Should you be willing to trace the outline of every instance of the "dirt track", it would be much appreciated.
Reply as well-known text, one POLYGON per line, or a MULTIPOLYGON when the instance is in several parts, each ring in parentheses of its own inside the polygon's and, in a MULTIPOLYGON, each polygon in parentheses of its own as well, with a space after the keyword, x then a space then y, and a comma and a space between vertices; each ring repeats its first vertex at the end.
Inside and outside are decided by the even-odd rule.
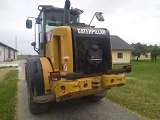
POLYGON ((47 112, 42 114, 34 115, 30 114, 29 110, 28 109, 27 87, 25 79, 24 64, 25 61, 20 61, 19 66, 19 76, 20 80, 18 84, 18 95, 17 114, 17 118, 15 119, 22 120, 143 120, 139 116, 124 108, 106 99, 102 99, 100 102, 94 103, 89 103, 85 101, 82 99, 76 99, 59 103, 55 104, 55 103, 52 104, 51 109, 47 112))

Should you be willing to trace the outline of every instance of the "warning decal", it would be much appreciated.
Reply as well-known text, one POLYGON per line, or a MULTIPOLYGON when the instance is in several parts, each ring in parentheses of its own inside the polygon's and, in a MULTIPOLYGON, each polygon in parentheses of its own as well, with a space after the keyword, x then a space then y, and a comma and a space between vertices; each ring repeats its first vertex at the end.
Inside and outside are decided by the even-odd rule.
POLYGON ((66 73, 68 71, 68 67, 67 64, 64 64, 63 68, 66 73))

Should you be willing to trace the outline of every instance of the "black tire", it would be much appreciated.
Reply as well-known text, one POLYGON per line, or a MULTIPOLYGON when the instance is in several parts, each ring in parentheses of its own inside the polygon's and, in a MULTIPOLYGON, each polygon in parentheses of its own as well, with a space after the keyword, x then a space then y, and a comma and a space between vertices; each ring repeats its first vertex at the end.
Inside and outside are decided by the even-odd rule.
POLYGON ((38 103, 33 100, 33 97, 36 96, 41 96, 45 94, 44 85, 44 77, 43 75, 41 62, 39 57, 34 57, 36 58, 29 58, 25 61, 27 61, 26 64, 25 68, 26 74, 27 85, 28 91, 28 105, 30 113, 35 114, 43 113, 44 112, 48 110, 49 110, 50 102, 46 103, 38 103))
POLYGON ((48 111, 50 107, 50 102, 46 103, 38 103, 34 102, 33 97, 33 89, 35 88, 31 88, 34 86, 31 85, 31 81, 30 77, 31 73, 30 75, 27 68, 26 69, 26 75, 27 81, 28 95, 28 106, 30 113, 34 114, 38 114, 48 111))
POLYGON ((30 113, 35 114, 44 113, 42 112, 48 111, 50 107, 49 108, 50 104, 51 103, 37 103, 33 101, 33 97, 32 90, 29 84, 28 89, 28 105, 30 113))
POLYGON ((97 102, 101 100, 101 99, 105 97, 106 93, 106 92, 101 93, 103 94, 98 95, 94 95, 84 96, 84 99, 89 102, 97 102))

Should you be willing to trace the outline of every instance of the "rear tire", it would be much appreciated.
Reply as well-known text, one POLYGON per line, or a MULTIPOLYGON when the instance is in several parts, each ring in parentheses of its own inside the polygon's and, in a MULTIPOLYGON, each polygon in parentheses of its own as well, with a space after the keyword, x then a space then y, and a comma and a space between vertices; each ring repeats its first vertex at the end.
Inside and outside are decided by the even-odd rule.
POLYGON ((43 113, 44 112, 48 110, 49 110, 50 103, 37 103, 33 101, 33 96, 32 91, 30 85, 28 87, 28 105, 30 113, 35 114, 43 113))
POLYGON ((28 94, 28 106, 30 113, 35 114, 43 113, 44 112, 48 110, 49 110, 50 106, 50 102, 46 103, 38 103, 34 101, 33 97, 36 96, 41 96, 45 94, 44 89, 44 81, 42 69, 40 58, 39 57, 37 58, 29 58, 28 57, 27 62, 25 66, 26 78, 27 82, 28 94))
POLYGON ((28 93, 28 106, 30 113, 35 114, 43 113, 44 112, 48 110, 49 110, 50 106, 50 102, 46 103, 38 103, 34 102, 33 97, 33 87, 32 89, 31 85, 32 87, 30 78, 29 74, 27 74, 28 71, 26 71, 27 83, 28 93))
POLYGON ((106 93, 107 92, 103 92, 99 94, 90 95, 88 96, 84 96, 84 99, 89 102, 97 102, 101 100, 101 99, 105 97, 106 93))

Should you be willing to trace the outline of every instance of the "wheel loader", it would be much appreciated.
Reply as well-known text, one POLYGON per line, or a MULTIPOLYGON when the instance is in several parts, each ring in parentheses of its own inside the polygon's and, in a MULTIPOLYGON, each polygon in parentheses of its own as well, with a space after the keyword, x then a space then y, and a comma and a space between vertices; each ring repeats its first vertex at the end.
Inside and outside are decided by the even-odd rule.
POLYGON ((33 21, 35 21, 34 27, 35 31, 35 42, 31 43, 34 49, 38 53, 38 57, 30 57, 26 59, 25 69, 27 85, 28 89, 28 103, 30 112, 33 114, 41 113, 49 109, 50 103, 53 101, 58 102, 65 101, 70 99, 82 97, 86 100, 91 102, 95 102, 100 100, 105 96, 107 91, 113 87, 125 85, 125 72, 131 72, 131 65, 126 65, 122 68, 116 69, 112 69, 112 52, 110 39, 110 35, 109 31, 105 28, 97 28, 90 25, 95 16, 99 21, 104 21, 104 17, 102 16, 102 12, 96 12, 91 20, 90 24, 80 23, 80 15, 84 12, 77 8, 70 8, 70 1, 66 0, 65 3, 64 8, 60 8, 49 5, 39 5, 38 7, 39 13, 38 17, 28 17, 26 21, 26 27, 31 30, 33 21))

